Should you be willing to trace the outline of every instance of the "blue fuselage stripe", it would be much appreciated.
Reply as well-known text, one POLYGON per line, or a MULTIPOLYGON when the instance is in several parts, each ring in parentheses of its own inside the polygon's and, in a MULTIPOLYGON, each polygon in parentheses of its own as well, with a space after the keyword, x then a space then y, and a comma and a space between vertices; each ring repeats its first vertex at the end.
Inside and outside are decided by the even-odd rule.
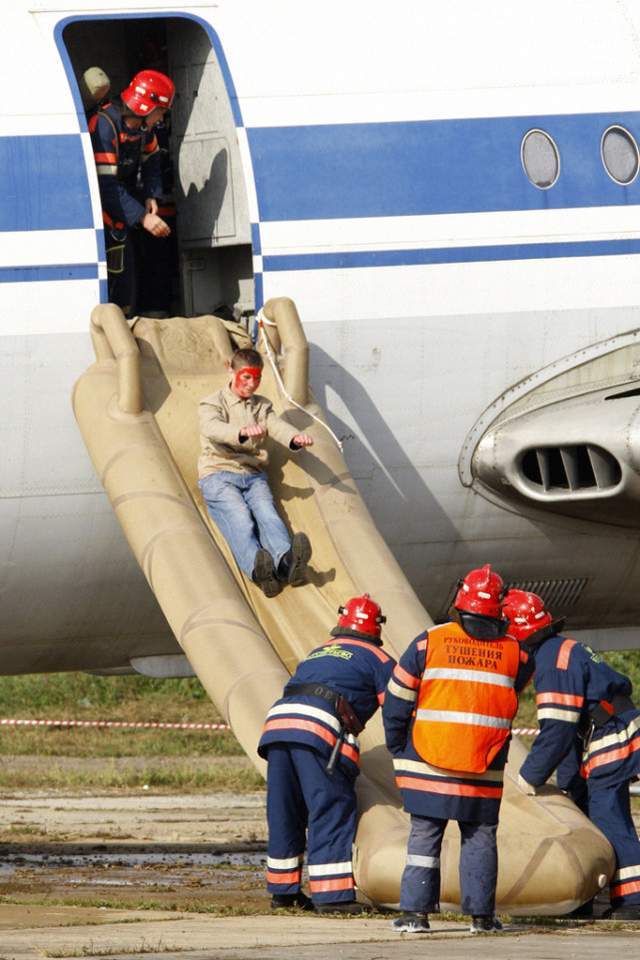
POLYGON ((88 263, 86 264, 77 264, 37 266, 0 267, 0 283, 13 283, 24 282, 98 279, 98 263, 88 263))
POLYGON ((624 240, 491 245, 418 249, 336 252, 313 254, 263 256, 263 271, 290 271, 368 267, 408 266, 515 260, 548 259, 640 254, 640 239, 622 239, 624 240))
POLYGON ((3 172, 3 188, 0 206, 0 231, 9 232, 40 230, 94 228, 91 201, 80 134, 31 136, 0 137, 0 167, 3 172))
POLYGON ((627 187, 615 183, 605 171, 600 154, 601 136, 610 125, 623 124, 640 142, 640 112, 589 114, 260 128, 248 129, 261 221, 279 221, 423 215, 604 206, 640 203, 640 177, 627 187), (525 175, 520 158, 521 141, 526 131, 541 127, 553 137, 561 157, 561 171, 557 184, 549 190, 536 189, 525 175))

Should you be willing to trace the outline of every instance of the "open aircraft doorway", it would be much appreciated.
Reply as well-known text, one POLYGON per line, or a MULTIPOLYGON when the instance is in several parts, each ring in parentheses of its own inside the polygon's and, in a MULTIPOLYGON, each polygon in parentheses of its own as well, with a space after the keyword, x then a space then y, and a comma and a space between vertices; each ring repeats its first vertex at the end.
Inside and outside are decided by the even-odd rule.
MULTIPOLYGON (((218 56, 206 28, 190 17, 168 17, 122 17, 110 19, 95 18, 72 21, 61 33, 75 79, 88 115, 95 107, 82 83, 83 72, 98 65, 111 80, 110 97, 115 98, 139 69, 157 69, 170 75, 176 86, 176 97, 164 130, 159 130, 158 140, 164 152, 164 181, 166 210, 173 211, 173 235, 159 254, 154 238, 144 248, 146 289, 138 312, 156 315, 196 315, 219 311, 224 304, 238 317, 254 312, 255 305, 250 222, 246 189, 231 99, 231 82, 222 53, 218 56), (165 296, 158 299, 158 289, 169 287, 165 296)), ((88 177, 96 177, 93 168, 88 177)))

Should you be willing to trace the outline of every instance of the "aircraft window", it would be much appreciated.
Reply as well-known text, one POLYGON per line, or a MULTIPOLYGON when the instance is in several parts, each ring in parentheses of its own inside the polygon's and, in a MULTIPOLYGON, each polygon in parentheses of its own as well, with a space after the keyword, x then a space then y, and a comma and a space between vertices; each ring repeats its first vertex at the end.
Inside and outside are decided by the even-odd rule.
POLYGON ((620 126, 612 126, 606 130, 602 137, 601 146, 602 161, 607 172, 614 181, 622 185, 628 185, 636 178, 640 164, 640 158, 638 146, 633 136, 624 128, 620 126))
POLYGON ((557 182, 560 172, 560 156, 556 145, 552 138, 543 130, 534 129, 527 132, 522 140, 521 149, 521 159, 524 170, 531 183, 539 189, 549 189, 557 182))

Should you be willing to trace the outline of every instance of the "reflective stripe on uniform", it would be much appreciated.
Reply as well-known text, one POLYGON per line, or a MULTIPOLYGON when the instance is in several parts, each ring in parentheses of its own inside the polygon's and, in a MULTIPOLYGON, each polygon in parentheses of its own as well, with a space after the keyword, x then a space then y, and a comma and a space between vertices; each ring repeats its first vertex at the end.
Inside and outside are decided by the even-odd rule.
POLYGON ((617 870, 612 879, 612 883, 634 877, 640 877, 640 864, 635 864, 637 865, 630 866, 617 870))
POLYGON ((272 869, 281 870, 292 869, 299 866, 303 858, 302 852, 300 855, 283 859, 279 858, 267 857, 267 867, 272 869))
POLYGON ((339 733, 340 727, 339 721, 329 712, 308 704, 296 703, 286 703, 277 705, 272 707, 267 714, 267 721, 274 716, 295 714, 299 713, 320 720, 339 733))
POLYGON ((422 867, 430 869, 438 869, 440 865, 440 858, 413 854, 408 854, 406 860, 406 865, 411 866, 422 867))
POLYGON ((117 165, 97 164, 96 169, 98 176, 116 176, 118 171, 117 165))
POLYGON ((512 720, 509 718, 504 718, 481 714, 458 711, 438 710, 423 709, 418 709, 416 716, 418 720, 434 722, 465 724, 477 726, 483 726, 500 729, 510 729, 512 720))
POLYGON ((340 874, 352 873, 352 861, 339 862, 319 864, 309 864, 308 869, 309 877, 330 876, 334 876, 340 874))
POLYGON ((571 710, 552 709, 548 707, 538 708, 538 720, 540 721, 546 719, 559 720, 572 723, 578 723, 580 716, 580 712, 571 710))
MULTIPOLYGON (((267 720, 263 729, 263 734, 277 730, 299 730, 317 735, 332 747, 336 744, 337 736, 316 722, 300 718, 289 718, 267 720)), ((357 739, 348 734, 347 736, 350 742, 342 744, 340 752, 358 763, 358 749, 359 745, 357 739)))
POLYGON ((614 899, 619 897, 628 896, 634 893, 640 893, 640 880, 639 880, 629 882, 610 886, 610 898, 614 899))
POLYGON ((562 670, 567 670, 572 649, 576 645, 577 641, 570 639, 565 639, 559 649, 556 662, 556 668, 562 670))
POLYGON ((411 690, 401 686, 398 684, 391 678, 388 683, 387 689, 392 695, 410 702, 414 702, 417 698, 418 694, 418 690, 411 690))
POLYGON ((372 654, 383 663, 387 663, 391 658, 374 643, 350 638, 338 636, 324 646, 332 646, 337 643, 341 646, 354 646, 367 649, 372 654))
POLYGON ((640 737, 614 750, 592 756, 581 768, 584 773, 588 777, 593 770, 601 766, 606 765, 615 761, 620 761, 625 759, 640 749, 640 737))
POLYGON ((624 746, 640 729, 640 716, 630 721, 628 725, 623 729, 607 735, 601 738, 592 741, 589 750, 589 755, 613 746, 624 746))
POLYGON ((434 781, 424 780, 412 777, 404 777, 400 776, 395 779, 399 789, 410 789, 425 792, 491 799, 500 799, 503 791, 502 786, 475 785, 455 783, 444 781, 434 781))
POLYGON ((352 876, 340 878, 323 880, 309 880, 309 887, 312 894, 324 893, 336 891, 353 889, 356 885, 352 876))
POLYGON ((536 703, 541 704, 547 703, 561 705, 582 707, 584 703, 584 697, 579 695, 574 695, 557 692, 543 692, 536 695, 536 703))
POLYGON ((468 681, 506 687, 515 687, 515 678, 506 675, 496 674, 492 674, 480 671, 462 669, 436 668, 426 668, 422 678, 426 681, 437 679, 444 679, 468 681))
POLYGON ((433 766, 424 761, 420 761, 400 759, 393 759, 393 765, 395 770, 432 776, 449 778, 454 777, 459 779, 474 780, 481 782, 490 781, 501 783, 503 782, 504 774, 502 770, 488 770, 481 773, 454 771, 444 769, 433 766))
POLYGON ((274 872, 270 870, 267 870, 266 875, 267 882, 271 884, 281 884, 285 885, 298 884, 301 879, 301 867, 298 867, 296 870, 288 872, 274 872))
POLYGON ((406 686, 415 689, 419 688, 420 682, 420 678, 414 676, 407 671, 398 664, 396 664, 393 671, 393 675, 402 683, 406 686))

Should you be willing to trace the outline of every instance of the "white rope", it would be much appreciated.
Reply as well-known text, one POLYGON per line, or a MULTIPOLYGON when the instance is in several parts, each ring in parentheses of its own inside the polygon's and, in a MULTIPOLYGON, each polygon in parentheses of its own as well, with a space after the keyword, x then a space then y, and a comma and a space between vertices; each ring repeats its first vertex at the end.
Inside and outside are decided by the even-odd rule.
POLYGON ((259 328, 264 344, 266 353, 271 365, 277 383, 282 393, 291 404, 309 416, 321 426, 330 434, 340 451, 343 452, 343 444, 326 422, 298 403, 287 393, 279 371, 267 337, 264 328, 266 326, 277 327, 277 324, 266 317, 262 309, 260 309, 256 317, 259 328))

